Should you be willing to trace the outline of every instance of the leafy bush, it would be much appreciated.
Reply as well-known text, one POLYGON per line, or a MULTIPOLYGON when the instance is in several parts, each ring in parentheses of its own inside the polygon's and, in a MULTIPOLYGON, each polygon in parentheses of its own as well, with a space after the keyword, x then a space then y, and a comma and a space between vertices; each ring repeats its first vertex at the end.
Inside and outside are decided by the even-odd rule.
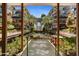
MULTIPOLYGON (((21 49, 21 41, 20 37, 17 37, 12 39, 11 38, 12 42, 9 42, 7 45, 7 51, 8 55, 12 55, 10 56, 15 55, 18 53, 19 53, 19 52, 21 49)), ((26 39, 26 36, 24 36, 23 41, 24 44, 22 45, 25 46, 27 41, 26 39)))
POLYGON ((8 25, 8 29, 14 29, 14 26, 12 25, 8 25))
POLYGON ((77 51, 75 50, 76 42, 75 38, 71 37, 71 38, 68 38, 68 37, 63 37, 62 41, 63 39, 64 45, 60 46, 60 51, 62 51, 62 52, 67 54, 68 53, 68 55, 72 55, 72 54, 69 53, 73 53, 73 55, 75 55, 75 51, 77 51), (73 50, 71 51, 71 50, 73 50), (72 51, 74 51, 72 52, 72 51))

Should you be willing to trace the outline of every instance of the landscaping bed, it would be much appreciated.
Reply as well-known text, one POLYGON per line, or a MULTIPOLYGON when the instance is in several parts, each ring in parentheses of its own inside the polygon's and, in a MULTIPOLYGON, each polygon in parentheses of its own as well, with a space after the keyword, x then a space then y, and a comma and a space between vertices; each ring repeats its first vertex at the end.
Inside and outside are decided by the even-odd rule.
MULTIPOLYGON (((6 48, 7 46, 6 51, 8 52, 6 52, 8 56, 12 56, 17 54, 21 52, 21 37, 17 37, 15 38, 11 38, 11 40, 7 42, 7 44, 6 48)), ((26 36, 24 36, 23 41, 24 45, 23 43, 23 47, 26 45, 27 41, 26 36)), ((0 52, 1 55, 1 51, 0 52)), ((1 47, 0 49, 1 50, 1 47)))
MULTIPOLYGON (((63 55, 68 56, 75 56, 76 54, 76 46, 75 48, 76 45, 76 41, 75 43, 76 39, 75 41, 76 38, 74 37, 69 38, 64 36, 59 36, 59 50, 63 55)), ((56 49, 58 47, 56 47, 58 43, 57 36, 52 36, 52 39, 51 41, 54 45, 56 49)))

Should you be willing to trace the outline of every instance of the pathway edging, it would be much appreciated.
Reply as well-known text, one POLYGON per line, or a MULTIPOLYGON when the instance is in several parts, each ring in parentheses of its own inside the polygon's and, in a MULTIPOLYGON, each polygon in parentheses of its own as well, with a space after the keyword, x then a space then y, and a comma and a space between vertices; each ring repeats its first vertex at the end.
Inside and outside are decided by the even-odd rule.
MULTIPOLYGON (((22 56, 23 53, 27 47, 27 45, 26 45, 23 50, 23 51, 17 54, 17 56, 22 56)), ((29 44, 31 41, 31 40, 27 43, 29 44)))
MULTIPOLYGON (((63 53, 61 52, 59 52, 60 56, 63 56, 63 53)), ((48 40, 53 47, 55 48, 55 46, 48 40)))

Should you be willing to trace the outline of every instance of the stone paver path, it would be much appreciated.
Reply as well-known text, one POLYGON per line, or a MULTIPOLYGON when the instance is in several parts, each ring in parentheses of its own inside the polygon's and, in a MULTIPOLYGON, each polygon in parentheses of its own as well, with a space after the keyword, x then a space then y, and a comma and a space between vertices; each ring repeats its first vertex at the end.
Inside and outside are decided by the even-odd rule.
POLYGON ((34 39, 29 43, 28 48, 28 56, 54 56, 55 54, 55 50, 48 40, 46 39, 38 39, 34 40, 34 39))

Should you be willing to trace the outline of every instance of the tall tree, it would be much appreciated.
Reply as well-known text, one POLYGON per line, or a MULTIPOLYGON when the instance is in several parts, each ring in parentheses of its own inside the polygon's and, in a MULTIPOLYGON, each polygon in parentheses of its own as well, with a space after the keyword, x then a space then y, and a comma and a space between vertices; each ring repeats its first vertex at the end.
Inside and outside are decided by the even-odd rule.
POLYGON ((45 14, 42 14, 41 17, 42 18, 46 16, 45 14))

